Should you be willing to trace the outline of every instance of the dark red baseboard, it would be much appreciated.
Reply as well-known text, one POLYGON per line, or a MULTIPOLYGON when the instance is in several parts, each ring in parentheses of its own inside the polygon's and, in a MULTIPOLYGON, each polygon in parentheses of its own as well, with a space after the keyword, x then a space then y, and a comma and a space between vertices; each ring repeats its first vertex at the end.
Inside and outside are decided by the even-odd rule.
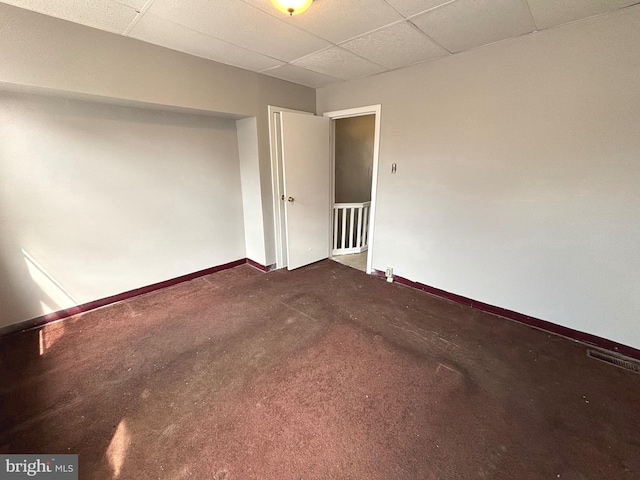
POLYGON ((261 264, 250 259, 246 259, 246 263, 264 272, 268 272, 276 269, 276 264, 272 264, 268 266, 265 266, 261 264))
MULTIPOLYGON (((452 293, 398 276, 394 276, 394 282, 467 306, 503 317, 538 329, 623 355, 640 360, 640 350, 607 339, 559 325, 543 320, 452 293)), ((81 313, 129 299, 141 295, 210 274, 245 264, 248 264, 264 272, 275 270, 275 265, 264 266, 250 259, 245 258, 178 277, 80 305, 0 328, 0 337, 14 333, 34 328, 81 313)), ((375 269, 373 275, 384 278, 386 273, 375 269)))
POLYGON ((249 264, 263 271, 268 271, 268 267, 264 267, 251 260, 245 258, 225 264, 212 267, 199 271, 125 292, 101 299, 89 302, 66 309, 58 311, 32 319, 13 324, 0 328, 0 337, 11 334, 34 328, 81 313, 129 299, 141 295, 164 288, 168 287, 200 277, 245 264, 249 264))
MULTIPOLYGON (((489 313, 493 314, 557 335, 579 342, 623 355, 640 361, 640 350, 594 335, 579 331, 543 320, 465 297, 417 282, 412 281, 400 276, 394 275, 394 282, 403 285, 467 306, 489 313)), ((374 275, 385 278, 385 272, 378 270, 374 270, 374 275)))

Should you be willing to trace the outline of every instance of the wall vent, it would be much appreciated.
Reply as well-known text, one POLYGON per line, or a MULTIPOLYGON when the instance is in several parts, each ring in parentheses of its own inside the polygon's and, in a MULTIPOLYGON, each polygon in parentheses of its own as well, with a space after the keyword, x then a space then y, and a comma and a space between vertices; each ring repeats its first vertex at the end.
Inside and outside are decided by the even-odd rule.
POLYGON ((609 353, 598 350, 588 349, 587 354, 590 358, 593 358, 636 373, 640 373, 640 363, 634 360, 623 357, 618 356, 614 354, 609 353))

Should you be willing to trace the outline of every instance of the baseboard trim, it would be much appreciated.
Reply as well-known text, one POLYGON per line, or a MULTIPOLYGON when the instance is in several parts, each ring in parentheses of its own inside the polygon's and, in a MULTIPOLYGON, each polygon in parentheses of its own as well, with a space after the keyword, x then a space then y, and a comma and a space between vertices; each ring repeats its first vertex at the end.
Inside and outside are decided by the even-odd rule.
POLYGON ((153 284, 75 306, 38 317, 13 324, 0 328, 0 337, 40 327, 46 324, 60 320, 82 313, 132 298, 141 295, 172 286, 207 275, 250 263, 248 259, 244 258, 228 263, 212 267, 164 281, 153 284))
MULTIPOLYGON (((578 342, 606 350, 635 359, 640 360, 640 350, 592 334, 586 333, 513 311, 468 298, 398 276, 394 274, 394 282, 406 286, 467 306, 489 313, 494 314, 519 323, 578 342)), ((374 270, 373 275, 384 278, 386 277, 385 272, 378 270, 374 270)))
POLYGON ((272 264, 267 266, 261 264, 248 258, 247 257, 246 262, 246 263, 264 272, 268 272, 276 269, 276 264, 272 264))
MULTIPOLYGON (((592 334, 586 333, 513 311, 475 300, 401 277, 396 275, 393 282, 406 286, 467 306, 517 322, 588 345, 597 347, 635 359, 640 360, 640 350, 592 334)), ((221 265, 212 267, 185 275, 86 303, 0 328, 0 337, 40 327, 46 324, 145 294, 214 273, 247 264, 264 272, 275 270, 275 264, 265 266, 248 258, 244 258, 221 265)), ((385 278, 385 272, 375 269, 372 274, 378 277, 385 278)))

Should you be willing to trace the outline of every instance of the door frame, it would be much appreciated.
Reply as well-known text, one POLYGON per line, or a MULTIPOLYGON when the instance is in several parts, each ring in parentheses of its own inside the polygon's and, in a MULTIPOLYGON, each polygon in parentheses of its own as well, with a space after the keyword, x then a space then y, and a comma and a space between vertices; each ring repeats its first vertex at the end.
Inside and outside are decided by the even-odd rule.
POLYGON ((278 150, 280 143, 277 132, 277 124, 276 115, 282 112, 289 112, 313 115, 315 113, 268 105, 268 119, 271 163, 272 195, 274 222, 274 226, 276 258, 276 269, 287 267, 286 260, 287 257, 285 249, 286 245, 284 241, 284 219, 281 213, 281 201, 279 192, 281 179, 279 175, 278 164, 279 161, 278 150))
MULTIPOLYGON (((367 262, 366 273, 370 275, 373 271, 373 254, 375 223, 375 217, 377 202, 377 192, 379 164, 380 127, 381 119, 381 104, 373 105, 322 113, 324 117, 329 117, 332 121, 331 134, 331 188, 332 210, 335 202, 335 120, 346 118, 375 114, 375 123, 373 157, 371 197, 371 204, 369 214, 369 223, 368 246, 367 262)), ((333 232, 333 212, 331 212, 331 227, 330 231, 333 232)))

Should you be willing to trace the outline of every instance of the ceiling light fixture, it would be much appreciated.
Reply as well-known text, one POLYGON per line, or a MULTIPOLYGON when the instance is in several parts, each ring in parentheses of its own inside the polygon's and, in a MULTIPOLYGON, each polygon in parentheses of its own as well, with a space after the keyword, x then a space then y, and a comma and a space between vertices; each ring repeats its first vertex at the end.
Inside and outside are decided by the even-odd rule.
POLYGON ((314 0, 270 0, 276 8, 282 12, 291 16, 300 14, 304 12, 311 4, 314 0))

